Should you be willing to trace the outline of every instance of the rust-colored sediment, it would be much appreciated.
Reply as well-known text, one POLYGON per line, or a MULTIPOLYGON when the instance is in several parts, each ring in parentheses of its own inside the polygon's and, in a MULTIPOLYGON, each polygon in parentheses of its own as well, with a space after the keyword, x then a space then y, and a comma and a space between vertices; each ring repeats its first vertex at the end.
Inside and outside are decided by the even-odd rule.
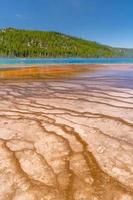
POLYGON ((87 65, 86 66, 76 65, 63 65, 65 66, 57 65, 49 65, 44 66, 38 65, 39 66, 24 67, 8 68, 2 68, 0 71, 0 78, 8 79, 15 78, 59 78, 67 76, 67 77, 70 76, 75 75, 82 72, 88 71, 92 71, 92 72, 96 70, 96 68, 99 68, 98 64, 91 67, 87 65))
POLYGON ((81 77, 80 78, 62 79, 58 79, 49 81, 45 80, 23 80, 10 81, 0 80, 0 200, 133 200, 133 90, 113 87, 108 83, 108 77, 103 77, 100 81, 95 77, 81 77))

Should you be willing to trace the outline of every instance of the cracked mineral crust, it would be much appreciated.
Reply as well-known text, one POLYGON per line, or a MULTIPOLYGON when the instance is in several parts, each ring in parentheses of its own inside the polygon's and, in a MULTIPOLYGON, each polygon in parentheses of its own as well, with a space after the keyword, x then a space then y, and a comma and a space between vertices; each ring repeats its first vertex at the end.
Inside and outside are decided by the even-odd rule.
MULTIPOLYGON (((2 79, 0 82, 0 200, 133 200, 133 87, 123 87, 118 84, 123 84, 124 80, 105 76, 97 76, 93 73, 85 72, 80 75, 56 79, 22 79, 17 80, 11 79, 6 80, 2 79)), ((133 71, 130 66, 123 66, 121 70, 127 70, 133 71)), ((117 71, 120 66, 105 66, 112 69, 117 71)), ((133 78, 129 82, 133 84, 133 78)))

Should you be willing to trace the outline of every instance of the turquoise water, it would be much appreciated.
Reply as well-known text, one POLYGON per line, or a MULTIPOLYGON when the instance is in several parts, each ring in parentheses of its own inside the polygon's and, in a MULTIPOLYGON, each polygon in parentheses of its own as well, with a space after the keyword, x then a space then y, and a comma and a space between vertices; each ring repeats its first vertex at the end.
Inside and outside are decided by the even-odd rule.
POLYGON ((17 65, 23 65, 40 64, 108 64, 118 64, 133 63, 133 58, 58 58, 50 59, 42 58, 38 59, 20 58, 12 59, 14 58, 0 58, 0 65, 8 65, 12 64, 17 65))

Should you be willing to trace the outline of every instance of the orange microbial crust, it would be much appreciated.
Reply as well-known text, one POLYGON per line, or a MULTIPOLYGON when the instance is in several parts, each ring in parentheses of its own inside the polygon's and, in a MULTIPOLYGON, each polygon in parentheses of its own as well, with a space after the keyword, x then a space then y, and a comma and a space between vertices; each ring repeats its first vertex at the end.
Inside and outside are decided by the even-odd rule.
POLYGON ((63 77, 68 76, 75 75, 78 73, 84 72, 90 70, 88 71, 92 70, 92 71, 96 70, 96 66, 95 64, 95 69, 93 69, 94 67, 92 64, 91 66, 85 65, 84 66, 78 65, 65 65, 61 66, 57 65, 52 66, 46 65, 48 66, 38 66, 24 67, 20 67, 4 69, 4 68, 0 70, 0 78, 10 78, 8 79, 13 78, 52 78, 63 77))

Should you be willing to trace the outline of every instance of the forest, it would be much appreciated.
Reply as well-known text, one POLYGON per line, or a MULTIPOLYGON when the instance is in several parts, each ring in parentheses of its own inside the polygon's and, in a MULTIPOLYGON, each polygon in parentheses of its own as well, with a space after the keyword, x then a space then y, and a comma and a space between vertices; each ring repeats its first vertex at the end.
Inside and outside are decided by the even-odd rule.
POLYGON ((76 57, 87 58, 91 57, 95 58, 104 57, 119 57, 124 56, 124 54, 126 50, 125 49, 121 49, 113 48, 109 46, 103 45, 96 42, 86 40, 82 39, 56 32, 39 31, 29 30, 20 30, 12 28, 8 28, 4 29, 0 29, 0 56, 3 57, 31 57, 36 58, 36 57, 40 58, 65 57, 76 57))

